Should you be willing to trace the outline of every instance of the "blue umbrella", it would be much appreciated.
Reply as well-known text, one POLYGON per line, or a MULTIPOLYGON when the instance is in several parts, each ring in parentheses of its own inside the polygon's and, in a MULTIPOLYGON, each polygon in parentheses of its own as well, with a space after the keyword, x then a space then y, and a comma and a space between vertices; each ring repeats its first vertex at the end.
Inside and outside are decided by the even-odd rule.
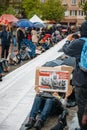
POLYGON ((31 28, 35 26, 34 25, 33 23, 26 19, 20 19, 16 24, 16 26, 21 27, 25 27, 23 28, 27 27, 31 28))
POLYGON ((37 28, 45 28, 46 27, 44 23, 36 22, 35 21, 34 26, 37 28))

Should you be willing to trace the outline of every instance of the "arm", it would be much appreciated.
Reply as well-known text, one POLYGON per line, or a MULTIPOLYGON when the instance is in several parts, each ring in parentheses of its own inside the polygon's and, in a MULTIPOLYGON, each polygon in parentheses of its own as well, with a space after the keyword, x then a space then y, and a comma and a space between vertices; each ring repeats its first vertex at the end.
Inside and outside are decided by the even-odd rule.
POLYGON ((75 57, 75 58, 80 57, 81 52, 83 43, 85 42, 79 39, 77 39, 70 42, 67 42, 67 40, 63 47, 63 51, 66 55, 70 56, 75 57))

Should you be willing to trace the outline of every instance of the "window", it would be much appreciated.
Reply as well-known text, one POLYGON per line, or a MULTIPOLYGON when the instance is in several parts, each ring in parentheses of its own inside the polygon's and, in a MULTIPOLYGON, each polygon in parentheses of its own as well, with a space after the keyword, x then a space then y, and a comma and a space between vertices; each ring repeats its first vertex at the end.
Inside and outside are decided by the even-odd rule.
POLYGON ((71 10, 70 13, 71 16, 77 16, 77 11, 75 10, 71 10))
POLYGON ((84 4, 86 1, 87 0, 81 0, 81 4, 84 4))
POLYGON ((79 16, 84 16, 84 12, 81 10, 79 10, 79 16))
POLYGON ((76 0, 71 0, 72 4, 72 5, 76 5, 76 0))

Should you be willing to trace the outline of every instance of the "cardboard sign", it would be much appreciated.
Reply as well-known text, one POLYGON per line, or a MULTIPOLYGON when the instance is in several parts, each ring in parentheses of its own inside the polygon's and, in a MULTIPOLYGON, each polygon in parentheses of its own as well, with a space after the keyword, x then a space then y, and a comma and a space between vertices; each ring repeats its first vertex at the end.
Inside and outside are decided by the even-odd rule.
POLYGON ((61 92, 65 93, 69 90, 70 82, 70 75, 73 69, 73 68, 69 66, 66 66, 62 65, 64 66, 50 67, 38 67, 36 70, 36 74, 35 83, 36 89, 37 87, 39 91, 43 91, 56 92, 61 92))

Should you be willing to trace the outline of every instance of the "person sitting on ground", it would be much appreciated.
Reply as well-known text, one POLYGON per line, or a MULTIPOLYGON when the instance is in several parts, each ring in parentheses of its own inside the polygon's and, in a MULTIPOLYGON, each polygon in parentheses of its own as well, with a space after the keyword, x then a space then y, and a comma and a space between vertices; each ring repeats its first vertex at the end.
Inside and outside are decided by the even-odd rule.
POLYGON ((44 123, 50 115, 54 115, 57 114, 55 115, 59 114, 58 115, 62 113, 64 110, 64 108, 62 104, 59 99, 54 96, 52 96, 52 93, 46 92, 42 92, 38 94, 36 94, 33 104, 31 111, 29 115, 29 118, 28 123, 25 124, 25 127, 29 127, 27 128, 30 129, 33 127, 39 130, 41 129, 41 128, 44 124, 44 123))

